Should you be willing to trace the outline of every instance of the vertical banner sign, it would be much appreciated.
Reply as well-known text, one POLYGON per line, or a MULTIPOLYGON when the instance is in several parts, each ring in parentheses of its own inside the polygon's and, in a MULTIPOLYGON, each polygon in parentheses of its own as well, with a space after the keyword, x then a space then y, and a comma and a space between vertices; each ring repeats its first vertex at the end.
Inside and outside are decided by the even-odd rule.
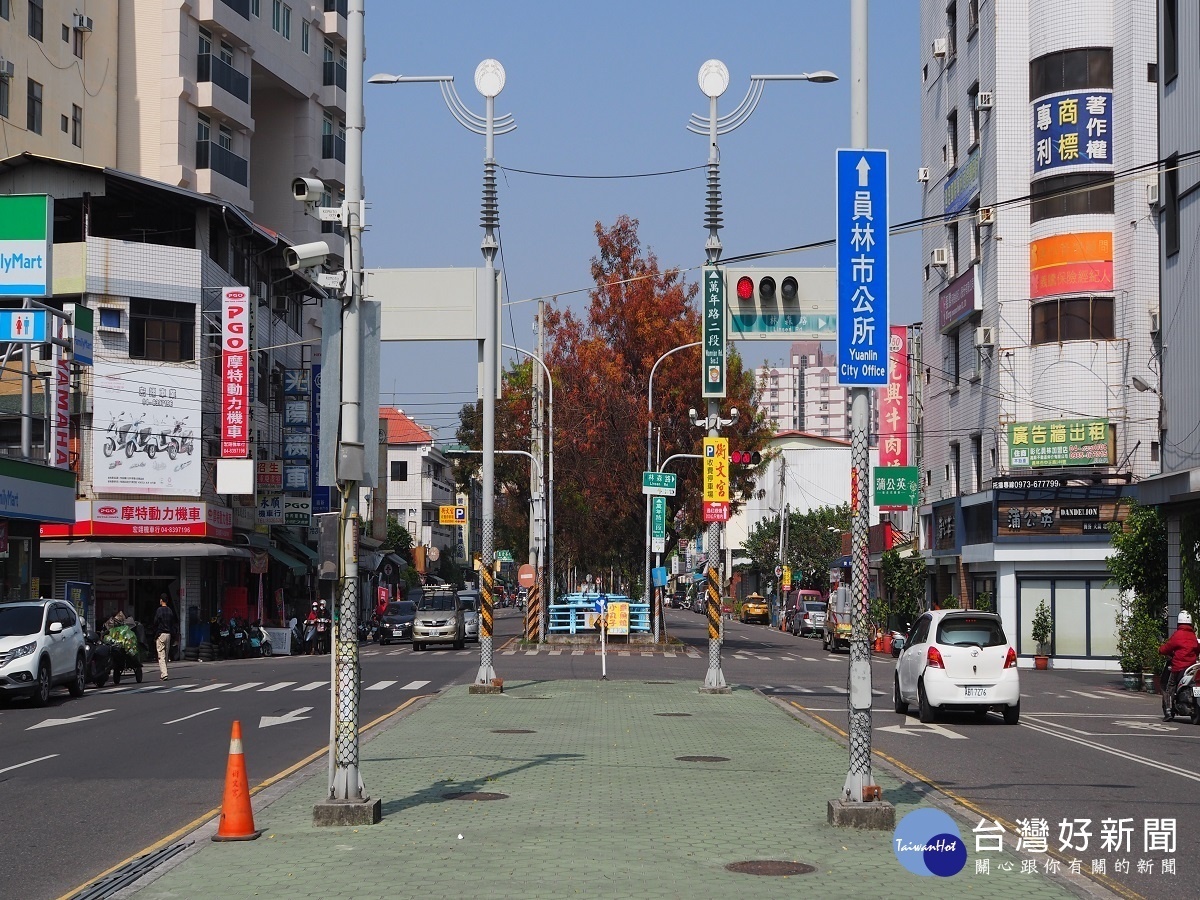
POLYGON ((712 502, 729 502, 729 460, 728 439, 720 437, 705 437, 703 441, 703 501, 712 502))
MULTIPOLYGON (((55 468, 70 469, 70 449, 69 432, 70 412, 69 407, 70 365, 64 349, 56 343, 53 347, 53 399, 54 409, 52 422, 53 434, 52 446, 53 454, 52 463, 55 468)), ((57 330, 59 338, 66 338, 66 328, 63 320, 58 320, 57 330)))
POLYGON ((836 227, 838 299, 838 384, 851 387, 884 387, 887 383, 889 322, 888 151, 838 149, 837 154, 837 222, 836 227))
POLYGON ((703 280, 702 363, 702 397, 706 399, 724 398, 726 394, 726 345, 724 279, 718 267, 705 267, 703 280))
POLYGON ((82 366, 93 366, 94 329, 94 315, 93 310, 76 303, 73 314, 72 355, 72 362, 82 366))
POLYGON ((665 551, 666 528, 666 496, 651 496, 651 532, 652 552, 661 553, 665 551))
MULTIPOLYGON (((878 468, 908 465, 908 427, 909 367, 907 353, 907 327, 893 325, 890 329, 889 354, 889 376, 887 385, 879 390, 878 405, 880 419, 878 468)), ((894 511, 896 507, 882 507, 888 511, 894 511)))
POLYGON ((229 287, 222 290, 222 388, 221 457, 226 458, 243 458, 249 455, 249 387, 250 383, 249 364, 249 330, 251 306, 247 287, 229 287))

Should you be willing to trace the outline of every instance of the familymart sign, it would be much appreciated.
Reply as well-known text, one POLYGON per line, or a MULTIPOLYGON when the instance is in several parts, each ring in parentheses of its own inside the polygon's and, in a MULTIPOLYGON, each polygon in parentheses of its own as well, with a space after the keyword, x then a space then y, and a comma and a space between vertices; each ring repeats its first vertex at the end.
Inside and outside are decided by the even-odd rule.
POLYGON ((51 244, 52 200, 46 195, 12 195, 0 197, 0 297, 44 297, 51 294, 51 244))

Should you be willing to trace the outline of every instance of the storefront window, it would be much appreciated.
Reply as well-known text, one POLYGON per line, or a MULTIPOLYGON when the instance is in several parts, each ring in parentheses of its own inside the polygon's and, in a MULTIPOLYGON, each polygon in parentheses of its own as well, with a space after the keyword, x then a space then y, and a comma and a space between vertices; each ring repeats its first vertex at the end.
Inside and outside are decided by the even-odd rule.
POLYGON ((1019 654, 1030 655, 1037 649, 1031 634, 1033 616, 1043 599, 1051 610, 1054 624, 1051 651, 1054 655, 1068 657, 1116 657, 1116 624, 1119 602, 1118 592, 1106 585, 1106 578, 1077 578, 1073 579, 1018 579, 1019 654))
POLYGON ((17 538, 9 536, 7 543, 8 550, 0 554, 0 598, 7 600, 23 600, 32 598, 32 587, 31 583, 32 541, 27 538, 17 538))

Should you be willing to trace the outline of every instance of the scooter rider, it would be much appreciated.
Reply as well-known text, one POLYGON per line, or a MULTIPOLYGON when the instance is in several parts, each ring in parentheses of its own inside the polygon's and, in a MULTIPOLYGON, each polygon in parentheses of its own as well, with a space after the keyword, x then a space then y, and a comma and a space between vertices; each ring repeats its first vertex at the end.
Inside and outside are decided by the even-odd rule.
POLYGON ((1190 613, 1184 609, 1178 613, 1177 628, 1168 640, 1159 647, 1159 653, 1171 658, 1171 669, 1169 677, 1163 687, 1162 702, 1165 722, 1174 718, 1174 692, 1183 673, 1200 658, 1200 644, 1193 626, 1190 613))

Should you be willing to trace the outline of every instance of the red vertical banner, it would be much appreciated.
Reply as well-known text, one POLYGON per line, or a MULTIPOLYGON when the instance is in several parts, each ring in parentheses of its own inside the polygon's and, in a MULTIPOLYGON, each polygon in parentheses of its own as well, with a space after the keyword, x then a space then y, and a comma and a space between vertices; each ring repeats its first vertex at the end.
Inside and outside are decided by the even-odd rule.
MULTIPOLYGON (((909 466, 909 366, 907 331, 907 326, 891 326, 889 337, 889 379, 887 385, 879 390, 879 416, 880 422, 878 467, 909 466)), ((882 510, 898 510, 906 507, 881 507, 882 510)))
POLYGON ((249 332, 251 305, 247 287, 231 287, 222 289, 222 353, 221 456, 225 458, 243 458, 249 455, 249 401, 250 375, 249 332))
MULTIPOLYGON (((69 399, 70 383, 70 364, 62 347, 58 345, 53 346, 53 402, 54 406, 53 419, 53 466, 57 468, 70 469, 70 445, 69 441, 70 419, 69 399)), ((59 338, 66 337, 65 324, 59 319, 57 328, 59 338)))

